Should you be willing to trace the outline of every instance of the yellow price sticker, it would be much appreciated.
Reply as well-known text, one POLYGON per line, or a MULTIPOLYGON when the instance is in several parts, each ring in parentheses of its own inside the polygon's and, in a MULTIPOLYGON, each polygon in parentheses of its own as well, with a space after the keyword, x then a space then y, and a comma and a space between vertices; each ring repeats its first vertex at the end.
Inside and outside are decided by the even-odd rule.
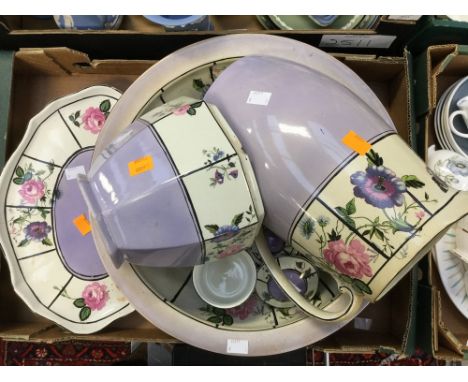
POLYGON ((91 226, 84 214, 77 216, 73 221, 73 222, 78 231, 84 236, 91 232, 91 226))
POLYGON ((342 142, 347 146, 356 152, 360 155, 364 155, 370 150, 372 145, 363 138, 353 131, 349 131, 342 139, 342 142))
POLYGON ((135 176, 145 172, 153 169, 154 165, 152 156, 148 155, 146 156, 145 156, 128 163, 128 167, 130 176, 135 176))

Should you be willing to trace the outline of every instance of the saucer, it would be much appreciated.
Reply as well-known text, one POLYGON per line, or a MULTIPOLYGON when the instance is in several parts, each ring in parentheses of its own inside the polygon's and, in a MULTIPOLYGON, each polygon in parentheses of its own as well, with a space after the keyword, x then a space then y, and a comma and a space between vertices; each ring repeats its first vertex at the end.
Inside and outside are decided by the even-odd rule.
POLYGON ((435 254, 436 262, 442 282, 447 293, 452 302, 463 315, 468 319, 468 264, 463 261, 453 253, 456 245, 455 232, 455 224, 446 233, 437 243, 435 246, 435 254))
MULTIPOLYGON (((308 299, 309 301, 313 299, 317 291, 319 279, 317 271, 310 262, 304 258, 298 257, 278 257, 277 261, 281 269, 291 283, 299 293, 308 299)), ((294 302, 288 298, 278 285, 265 264, 260 269, 257 276, 256 289, 257 295, 270 305, 279 308, 289 308, 295 306, 294 302)))
POLYGON ((219 308, 232 308, 240 305, 249 298, 255 287, 256 269, 255 264, 251 257, 245 250, 237 254, 226 258, 200 265, 195 266, 193 270, 193 282, 195 289, 200 297, 211 306, 219 308))
POLYGON ((33 311, 76 333, 84 334, 98 331, 116 319, 130 313, 133 309, 108 276, 97 254, 89 224, 86 205, 80 194, 76 180, 77 174, 86 172, 91 162, 94 144, 111 109, 120 97, 120 93, 113 88, 102 86, 95 86, 52 102, 31 120, 21 143, 7 163, 0 177, 0 198, 3 204, 3 212, 0 216, 0 242, 9 266, 15 291, 33 311))

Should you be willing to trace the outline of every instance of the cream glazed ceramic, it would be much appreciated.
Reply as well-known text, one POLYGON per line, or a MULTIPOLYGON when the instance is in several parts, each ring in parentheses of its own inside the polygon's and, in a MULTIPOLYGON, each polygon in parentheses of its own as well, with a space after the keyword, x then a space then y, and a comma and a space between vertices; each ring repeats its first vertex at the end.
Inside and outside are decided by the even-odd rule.
POLYGON ((325 320, 337 320, 353 314, 361 298, 376 301, 392 288, 429 250, 434 241, 453 223, 468 213, 468 193, 442 189, 427 170, 425 164, 396 133, 395 127, 335 80, 290 61, 266 56, 250 56, 238 60, 223 71, 206 93, 204 100, 217 106, 243 144, 243 148, 250 157, 260 189, 265 209, 264 225, 283 240, 308 256, 315 265, 335 275, 346 298, 351 299, 347 311, 322 312, 310 305, 288 282, 259 236, 256 244, 266 264, 279 284, 295 303, 310 314, 325 320), (356 135, 366 142, 366 149, 361 154, 343 142, 344 138, 356 135), (267 101, 258 98, 258 93, 269 95, 267 101))
POLYGON ((103 151, 91 167, 86 178, 82 177, 79 182, 91 211, 100 224, 108 250, 116 266, 120 267, 124 261, 144 266, 163 267, 184 267, 202 264, 236 254, 252 245, 260 229, 264 213, 260 195, 251 166, 239 142, 217 110, 204 102, 184 97, 146 113, 103 151), (148 158, 154 166, 137 175, 128 171, 127 166, 140 158, 148 158))
MULTIPOLYGON (((308 45, 290 39, 273 36, 241 34, 212 38, 185 48, 168 56, 140 77, 123 95, 124 103, 117 105, 107 122, 109 127, 104 130, 96 147, 96 156, 137 118, 158 106, 184 95, 200 99, 219 73, 239 57, 255 54, 266 54, 275 57, 286 57, 308 67, 314 68, 331 77, 337 79, 347 88, 361 98, 391 123, 381 103, 368 86, 351 70, 327 54, 308 45)), ((308 317, 297 309, 288 325, 284 325, 275 307, 271 325, 255 314, 256 320, 235 320, 231 326, 225 324, 221 312, 215 317, 211 310, 201 317, 190 308, 189 301, 196 301, 190 296, 185 304, 180 299, 187 289, 196 294, 190 283, 190 275, 181 276, 182 283, 187 282, 187 287, 181 293, 176 289, 173 294, 164 292, 163 284, 155 282, 163 277, 143 272, 142 268, 125 263, 119 268, 115 268, 102 243, 99 252, 105 266, 124 293, 143 316, 158 327, 183 341, 214 352, 225 353, 227 341, 232 339, 247 340, 249 344, 248 356, 276 354, 299 348, 315 342, 329 335, 345 325, 347 321, 339 322, 324 322, 308 317), (279 325, 275 326, 275 314, 279 325)), ((173 269, 170 273, 162 269, 151 268, 172 280, 177 269, 173 269)), ((94 232, 95 240, 99 242, 99 233, 94 232)), ((336 310, 343 305, 333 303, 336 310)), ((361 309, 368 305, 364 300, 361 309)))
POLYGON ((0 198, 3 208, 0 217, 0 242, 9 266, 15 291, 33 311, 76 333, 91 333, 101 329, 116 319, 130 313, 133 309, 108 276, 97 254, 91 233, 81 234, 73 223, 74 219, 82 214, 87 217, 86 205, 80 195, 75 177, 89 168, 94 144, 111 109, 120 97, 120 93, 111 87, 95 86, 52 102, 30 121, 23 140, 3 169, 0 179, 0 198))

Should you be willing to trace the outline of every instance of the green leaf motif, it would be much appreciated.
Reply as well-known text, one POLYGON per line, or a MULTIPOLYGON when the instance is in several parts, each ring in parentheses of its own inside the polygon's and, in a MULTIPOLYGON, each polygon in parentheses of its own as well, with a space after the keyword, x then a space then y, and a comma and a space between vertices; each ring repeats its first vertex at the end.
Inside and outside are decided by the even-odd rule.
POLYGON ((42 240, 42 244, 45 245, 49 246, 53 246, 53 244, 51 240, 47 237, 46 238, 42 240))
POLYGON ((191 105, 191 108, 198 108, 204 103, 201 101, 199 102, 197 102, 191 105))
POLYGON ((376 236, 382 241, 384 241, 384 234, 381 230, 377 229, 375 229, 375 232, 374 230, 376 236))
POLYGON ((13 183, 18 184, 16 185, 21 185, 25 182, 24 179, 25 178, 20 177, 22 178, 15 178, 13 179, 13 183))
POLYGON ((341 235, 338 235, 336 231, 334 230, 336 229, 332 229, 331 233, 329 235, 328 233, 329 239, 329 241, 337 241, 341 239, 341 235))
POLYGON ((242 222, 243 218, 243 213, 241 213, 236 215, 235 215, 233 219, 232 220, 231 224, 237 226, 242 222))
POLYGON ((425 186, 425 183, 419 180, 416 176, 412 175, 405 175, 400 178, 404 181, 406 186, 410 188, 417 188, 415 189, 421 188, 425 186))
POLYGON ((80 123, 78 121, 74 120, 73 122, 76 127, 80 127, 80 123))
POLYGON ((75 121, 75 117, 73 115, 69 115, 68 119, 72 122, 74 123, 75 121))
POLYGON ((354 283, 353 282, 353 279, 349 276, 345 275, 340 275, 341 280, 345 283, 350 284, 354 283))
POLYGON ((218 225, 205 225, 204 227, 210 232, 214 234, 218 231, 219 227, 218 225))
POLYGON ((355 213, 356 212, 355 199, 356 198, 352 198, 346 205, 346 211, 347 215, 351 215, 355 213))
POLYGON ((110 108, 111 108, 111 104, 109 100, 105 100, 100 103, 99 108, 103 113, 108 112, 109 112, 110 108))
POLYGON ((25 181, 29 181, 28 180, 32 179, 32 174, 31 172, 27 172, 23 177, 24 182, 25 181))
POLYGON ((208 318, 207 321, 212 322, 210 323, 218 324, 222 322, 222 317, 218 316, 212 316, 208 318))
POLYGON ((80 310, 79 315, 79 317, 81 321, 85 321, 86 320, 90 317, 91 313, 91 309, 89 307, 85 306, 80 310))
POLYGON ((429 200, 429 196, 427 192, 425 192, 424 196, 426 201, 428 201, 429 200))
POLYGON ((342 207, 335 207, 336 210, 341 217, 345 224, 353 228, 356 228, 356 224, 354 220, 349 216, 346 209, 342 207))
POLYGON ((73 305, 78 308, 82 308, 86 306, 86 305, 83 298, 79 298, 75 300, 74 299, 73 305))
POLYGON ((14 219, 12 223, 15 224, 22 224, 27 221, 26 220, 24 217, 19 217, 15 219, 14 219))
POLYGON ((363 237, 364 236, 369 235, 369 233, 372 231, 368 230, 366 230, 362 232, 363 237))
POLYGON ((371 167, 373 165, 378 166, 382 166, 383 164, 383 160, 379 155, 379 154, 372 149, 366 154, 366 155, 368 162, 368 163, 371 167))
POLYGON ((200 79, 194 79, 192 83, 194 89, 199 91, 203 89, 205 85, 203 81, 200 79))
POLYGON ((229 315, 225 315, 222 317, 223 323, 224 325, 231 326, 233 323, 233 318, 229 315))
POLYGON ((21 166, 18 166, 15 171, 16 175, 19 177, 23 177, 24 173, 24 171, 21 166))
POLYGON ((225 310, 221 308, 216 307, 212 307, 212 312, 216 315, 221 316, 225 314, 225 310))
POLYGON ((188 114, 194 116, 192 115, 196 115, 196 111, 195 109, 191 107, 191 109, 190 107, 187 111, 188 114))
POLYGON ((358 290, 364 293, 368 294, 372 294, 372 290, 370 289, 368 285, 361 280, 357 279, 353 279, 352 282, 353 287, 358 290))
POLYGON ((31 240, 25 239, 24 239, 19 243, 18 247, 24 247, 28 245, 29 245, 30 241, 31 240))
POLYGON ((80 110, 79 110, 75 112, 74 119, 78 119, 80 116, 80 110))

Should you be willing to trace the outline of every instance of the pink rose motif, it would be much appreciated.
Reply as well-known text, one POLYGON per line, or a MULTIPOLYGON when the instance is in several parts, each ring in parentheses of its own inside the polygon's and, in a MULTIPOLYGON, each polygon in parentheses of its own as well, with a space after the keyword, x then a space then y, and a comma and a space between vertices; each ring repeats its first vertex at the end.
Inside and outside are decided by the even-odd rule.
POLYGON ((217 258, 219 259, 233 255, 239 252, 243 249, 243 246, 242 246, 238 244, 234 244, 228 247, 218 254, 217 258))
POLYGON ((84 128, 94 134, 98 134, 102 129, 106 119, 105 115, 99 108, 95 107, 89 107, 84 113, 82 117, 82 121, 84 124, 84 128))
POLYGON ((226 309, 226 313, 241 320, 245 320, 249 315, 255 311, 257 304, 257 298, 255 295, 251 295, 248 300, 247 300, 242 304, 236 307, 228 309, 226 309))
POLYGON ((324 256, 327 261, 335 266, 338 271, 349 276, 356 278, 361 278, 364 276, 372 277, 372 270, 369 265, 370 260, 369 256, 365 251, 365 247, 359 240, 353 239, 347 247, 343 240, 332 241, 328 243, 328 247, 324 251, 324 256))
POLYGON ((106 285, 97 283, 98 282, 94 282, 86 286, 82 293, 82 297, 86 305, 92 310, 99 310, 103 308, 106 304, 109 298, 109 293, 108 293, 106 285))
POLYGON ((186 104, 179 107, 174 110, 173 109, 173 114, 178 116, 186 114, 189 109, 190 109, 190 105, 186 104))
POLYGON ((422 210, 420 210, 416 212, 415 215, 417 219, 422 220, 425 216, 425 212, 422 210))
POLYGON ((24 200, 28 203, 33 204, 37 204, 38 201, 44 196, 45 192, 45 186, 43 181, 30 179, 22 184, 21 189, 20 187, 19 193, 24 200))

